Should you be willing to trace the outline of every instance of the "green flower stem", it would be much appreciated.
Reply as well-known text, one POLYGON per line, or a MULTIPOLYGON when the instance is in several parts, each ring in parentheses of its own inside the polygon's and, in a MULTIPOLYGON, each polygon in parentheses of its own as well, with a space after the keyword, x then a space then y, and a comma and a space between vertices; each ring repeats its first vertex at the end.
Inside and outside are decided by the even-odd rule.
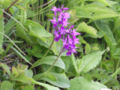
POLYGON ((62 48, 59 54, 56 59, 53 63, 49 69, 48 67, 48 70, 44 72, 40 75, 40 79, 41 78, 51 70, 54 66, 60 57, 63 51, 63 48, 62 48))
MULTIPOLYGON (((48 49, 41 59, 46 56, 47 56, 48 53, 52 47, 54 43, 54 35, 53 35, 53 39, 48 49)), ((52 34, 54 33, 52 29, 52 34)))
POLYGON ((46 56, 47 56, 48 53, 52 47, 54 43, 54 36, 53 39, 48 49, 41 59, 46 56))
POLYGON ((63 47, 60 52, 55 61, 54 61, 49 69, 42 74, 44 74, 50 71, 54 66, 59 59, 62 54, 63 50, 63 47))

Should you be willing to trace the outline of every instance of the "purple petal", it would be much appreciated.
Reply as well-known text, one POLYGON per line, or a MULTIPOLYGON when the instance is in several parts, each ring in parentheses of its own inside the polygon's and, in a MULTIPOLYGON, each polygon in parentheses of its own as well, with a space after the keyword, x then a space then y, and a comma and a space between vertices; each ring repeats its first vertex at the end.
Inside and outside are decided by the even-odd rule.
POLYGON ((68 56, 71 56, 72 53, 69 51, 65 54, 68 56))
POLYGON ((57 8, 55 6, 51 9, 53 12, 57 12, 57 8))

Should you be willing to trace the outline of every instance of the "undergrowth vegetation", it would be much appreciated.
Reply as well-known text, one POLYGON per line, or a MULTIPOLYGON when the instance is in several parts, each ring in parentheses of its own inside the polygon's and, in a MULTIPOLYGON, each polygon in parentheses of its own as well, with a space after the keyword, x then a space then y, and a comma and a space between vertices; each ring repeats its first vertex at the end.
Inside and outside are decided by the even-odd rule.
POLYGON ((112 90, 120 90, 120 0, 0 0, 0 90, 100 90, 106 88, 107 90, 111 89, 112 90), (50 10, 55 6, 59 8, 63 6, 69 8, 67 11, 70 15, 69 22, 70 25, 74 25, 75 30, 81 34, 76 36, 79 40, 79 42, 76 46, 76 52, 68 56, 66 55, 67 51, 61 52, 62 47, 63 49, 63 44, 62 40, 54 41, 54 29, 50 19, 53 19, 54 13, 50 10))

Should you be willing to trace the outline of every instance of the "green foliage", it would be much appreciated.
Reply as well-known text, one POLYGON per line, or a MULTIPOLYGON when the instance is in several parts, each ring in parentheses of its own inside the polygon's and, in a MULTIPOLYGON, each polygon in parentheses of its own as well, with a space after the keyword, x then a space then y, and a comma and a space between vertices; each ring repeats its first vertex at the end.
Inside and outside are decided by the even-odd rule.
POLYGON ((0 89, 3 90, 13 90, 13 84, 11 82, 7 81, 3 81, 1 84, 1 85, 0 89))
POLYGON ((82 72, 86 73, 87 72, 96 67, 100 62, 102 58, 102 56, 104 52, 105 51, 98 51, 94 52, 83 57, 82 59, 78 60, 77 61, 78 65, 78 69, 79 73, 82 72))
POLYGON ((65 90, 100 90, 104 88, 115 90, 120 90, 120 84, 119 86, 120 80, 120 0, 0 0, 0 90, 61 90, 61 88, 65 90), (78 37, 80 42, 77 46, 77 53, 70 56, 66 56, 65 52, 60 54, 62 47, 62 41, 54 42, 54 38, 53 33, 54 31, 51 25, 50 20, 53 16, 51 9, 54 6, 61 7, 59 6, 63 5, 69 8, 69 12, 71 15, 69 22, 70 24, 74 24, 77 31, 81 33, 78 37))
POLYGON ((4 23, 3 19, 4 21, 3 12, 0 8, 0 52, 1 54, 3 50, 2 47, 3 43, 3 39, 4 35, 3 37, 4 33, 4 23))
POLYGON ((91 26, 89 26, 84 22, 82 23, 80 23, 80 26, 79 24, 77 30, 80 32, 84 32, 91 36, 92 37, 97 37, 97 30, 91 26))
MULTIPOLYGON (((20 88, 25 88, 23 87, 27 88, 31 88, 29 89, 33 90, 33 86, 32 87, 28 85, 35 85, 35 84, 38 85, 42 86, 48 89, 49 90, 55 89, 56 90, 60 90, 56 87, 54 87, 47 84, 38 82, 36 81, 32 78, 33 74, 33 72, 32 71, 27 69, 27 66, 19 64, 17 67, 18 68, 12 67, 12 71, 10 75, 9 76, 11 82, 7 81, 3 81, 1 84, 1 90, 13 90, 16 88, 20 89, 20 88), (7 83, 8 86, 7 87, 5 86, 7 83), (17 82, 19 83, 16 83, 17 82), (27 85, 29 86, 26 86, 27 85), (13 88, 14 86, 14 89, 13 88)), ((5 70, 6 70, 6 68, 2 68, 5 70)), ((5 64, 0 64, 3 65, 5 64)), ((25 89, 22 89, 23 90, 25 89)))
POLYGON ((98 82, 90 81, 87 80, 83 77, 77 77, 71 80, 71 87, 67 90, 101 90, 102 88, 107 89, 107 87, 103 85, 98 82))
POLYGON ((76 17, 81 18, 89 18, 93 20, 97 20, 102 19, 114 17, 118 17, 119 15, 111 9, 104 6, 100 5, 96 3, 91 3, 93 4, 88 4, 83 6, 77 7, 78 6, 74 7, 74 10, 72 11, 76 12, 76 17))
MULTIPOLYGON (((38 60, 33 64, 32 68, 43 64, 52 65, 54 61, 55 61, 57 57, 55 56, 46 56, 48 57, 44 57, 43 59, 38 60)), ((56 66, 60 68, 65 69, 65 66, 62 60, 62 59, 59 58, 59 59, 54 66, 56 66)))
POLYGON ((35 79, 40 80, 46 81, 56 86, 63 88, 69 88, 70 86, 69 81, 65 74, 61 73, 62 74, 58 73, 49 72, 47 73, 43 74, 45 75, 38 74, 34 76, 35 79))

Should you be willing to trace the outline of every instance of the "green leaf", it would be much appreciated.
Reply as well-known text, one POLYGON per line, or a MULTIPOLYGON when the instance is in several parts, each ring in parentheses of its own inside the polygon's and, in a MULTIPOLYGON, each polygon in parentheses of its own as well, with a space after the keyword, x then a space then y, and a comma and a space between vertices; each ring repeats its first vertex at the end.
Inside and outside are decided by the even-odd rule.
POLYGON ((25 85, 39 85, 44 87, 48 90, 55 90, 53 89, 58 90, 60 90, 58 88, 50 85, 39 82, 35 81, 32 77, 32 73, 29 69, 27 73, 26 70, 27 72, 27 66, 25 65, 18 65, 17 68, 14 68, 13 66, 12 70, 13 74, 12 72, 11 79, 12 81, 19 82, 25 85), (31 75, 28 75, 29 74, 31 75))
POLYGON ((3 41, 4 35, 3 37, 4 31, 4 21, 3 12, 0 8, 0 53, 4 52, 3 51, 2 44, 3 46, 3 41))
MULTIPOLYGON (((25 26, 29 28, 30 32, 29 30, 29 35, 34 37, 38 39, 38 43, 43 46, 47 48, 49 48, 51 44, 53 39, 53 35, 45 30, 43 26, 42 27, 39 23, 29 20, 27 20, 25 24, 25 26)), ((60 51, 62 46, 62 42, 60 41, 58 42, 54 42, 51 48, 52 52, 53 51, 57 56, 60 51)))
POLYGON ((83 56, 84 57, 80 60, 78 60, 78 63, 79 73, 82 72, 86 73, 86 72, 90 71, 90 70, 95 68, 100 62, 102 58, 102 56, 104 52, 105 51, 98 51, 94 52, 90 54, 83 56))
MULTIPOLYGON (((58 55, 60 53, 61 49, 63 46, 63 44, 61 40, 57 42, 54 42, 54 43, 51 49, 55 54, 56 55, 58 55)), ((66 52, 63 52, 61 56, 66 56, 66 52)))
POLYGON ((120 57, 120 48, 114 48, 113 50, 112 48, 111 54, 112 58, 117 59, 119 59, 120 57))
MULTIPOLYGON (((45 46, 43 47, 49 48, 51 44, 53 39, 53 35, 45 30, 43 26, 42 27, 39 23, 29 20, 27 20, 26 25, 29 29, 30 31, 29 30, 29 35, 38 38, 36 39, 40 39, 38 41, 40 45, 45 46)), ((62 46, 62 44, 60 41, 56 43, 55 41, 54 44, 53 44, 51 49, 57 56, 62 46), (57 47, 58 45, 59 47, 60 48, 57 47)))
POLYGON ((60 90, 58 88, 50 85, 38 82, 34 80, 34 79, 23 74, 19 74, 17 77, 13 77, 12 80, 24 83, 25 84, 34 84, 39 85, 44 87, 48 90, 60 90))
MULTIPOLYGON (((36 61, 32 66, 32 68, 36 67, 43 64, 52 65, 55 60, 56 60, 57 56, 49 56, 45 57, 42 59, 36 61)), ((60 57, 54 66, 58 67, 62 69, 65 69, 65 65, 61 58, 60 57)))
POLYGON ((69 89, 67 90, 95 90, 108 89, 107 87, 100 83, 99 82, 89 81, 82 77, 77 77, 75 78, 70 81, 71 85, 69 89))
POLYGON ((69 77, 71 77, 75 76, 76 72, 75 68, 73 68, 74 66, 72 61, 72 57, 70 56, 62 56, 62 60, 64 61, 65 65, 65 71, 69 77))
POLYGON ((46 51, 46 49, 45 48, 40 46, 41 45, 33 45, 35 46, 31 46, 33 47, 31 48, 26 49, 26 50, 28 54, 28 55, 38 57, 36 58, 41 58, 44 54, 46 51))
POLYGON ((120 38, 119 40, 120 36, 120 29, 119 31, 120 25, 120 18, 116 18, 114 22, 114 29, 113 30, 114 36, 118 44, 120 45, 120 38))
POLYGON ((89 0, 91 1, 95 1, 96 3, 96 1, 101 3, 107 6, 111 6, 116 3, 116 2, 108 0, 89 0))
POLYGON ((107 22, 106 22, 102 20, 98 21, 95 22, 95 23, 97 27, 101 32, 104 36, 104 38, 106 42, 110 48, 114 47, 117 43, 111 30, 107 22))
POLYGON ((8 73, 9 76, 11 73, 9 68, 6 64, 0 63, 0 68, 1 66, 4 70, 4 71, 8 73))
POLYGON ((32 41, 28 33, 28 32, 25 31, 23 27, 20 26, 22 25, 16 24, 16 35, 21 38, 25 40, 30 43, 32 43, 32 41))
POLYGON ((68 78, 67 78, 65 74, 56 73, 52 72, 48 72, 44 74, 45 75, 41 77, 42 74, 38 74, 33 77, 38 80, 43 80, 48 82, 58 87, 65 88, 69 88, 70 87, 68 78))
MULTIPOLYGON (((107 0, 96 0, 98 1, 106 5, 107 6, 113 7, 111 6, 117 3, 116 1, 107 0)), ((95 0, 93 0, 95 1, 97 1, 95 0)))
POLYGON ((75 57, 72 53, 71 59, 72 57, 72 63, 75 69, 76 73, 79 73, 76 61, 75 57))
POLYGON ((13 84, 11 82, 7 81, 3 81, 0 86, 1 86, 0 89, 1 90, 13 90, 13 84))
POLYGON ((37 82, 35 83, 44 87, 48 90, 61 90, 59 88, 52 86, 48 84, 37 82))
POLYGON ((106 5, 109 6, 111 6, 110 3, 107 2, 107 0, 96 0, 100 2, 101 2, 106 5))
POLYGON ((32 78, 33 77, 33 73, 32 70, 25 70, 25 75, 32 78))
POLYGON ((84 22, 83 22, 79 24, 77 30, 81 32, 84 32, 88 34, 92 37, 97 37, 97 31, 94 27, 90 26, 89 26, 84 22))
POLYGON ((118 17, 119 15, 111 9, 101 5, 94 3, 90 4, 89 4, 82 6, 78 7, 76 6, 73 10, 72 12, 76 12, 76 17, 81 18, 89 18, 93 20, 103 19, 107 18, 118 17))
POLYGON ((34 86, 32 85, 28 85, 24 87, 23 90, 34 90, 34 86))
POLYGON ((38 23, 31 20, 27 20, 26 24, 27 24, 30 31, 29 33, 30 35, 40 39, 44 37, 45 39, 45 37, 49 38, 53 36, 48 32, 38 23))

